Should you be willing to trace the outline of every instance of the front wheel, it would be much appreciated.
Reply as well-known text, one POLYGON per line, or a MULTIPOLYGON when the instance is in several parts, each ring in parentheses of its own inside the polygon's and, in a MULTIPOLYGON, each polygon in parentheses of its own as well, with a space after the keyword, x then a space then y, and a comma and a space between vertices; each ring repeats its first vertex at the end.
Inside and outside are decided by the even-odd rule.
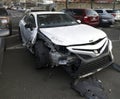
POLYGON ((49 49, 44 45, 43 41, 37 41, 34 47, 36 60, 36 68, 39 69, 44 67, 48 67, 49 63, 49 49))

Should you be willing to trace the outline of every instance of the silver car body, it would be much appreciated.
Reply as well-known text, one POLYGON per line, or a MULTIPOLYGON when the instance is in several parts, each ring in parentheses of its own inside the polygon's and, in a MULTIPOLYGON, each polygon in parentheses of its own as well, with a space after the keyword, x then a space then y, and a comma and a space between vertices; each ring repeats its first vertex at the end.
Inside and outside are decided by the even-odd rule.
MULTIPOLYGON (((20 32, 22 37, 23 45, 24 45, 31 50, 32 50, 32 48, 36 42, 37 36, 38 36, 45 41, 45 45, 50 48, 49 57, 51 57, 52 63, 54 66, 58 66, 65 65, 69 67, 69 66, 73 64, 70 64, 75 62, 75 64, 80 66, 79 70, 75 71, 78 72, 80 76, 80 78, 83 77, 90 75, 108 66, 113 63, 112 45, 111 41, 108 38, 106 34, 102 31, 91 26, 86 25, 84 24, 80 24, 76 23, 76 25, 61 26, 45 27, 39 27, 38 23, 38 20, 37 16, 52 15, 64 15, 64 13, 60 12, 30 12, 28 15, 24 16, 22 20, 20 21, 19 26, 20 32), (27 17, 29 17, 29 16, 33 18, 35 23, 32 29, 31 28, 27 28, 24 26, 28 23, 25 22, 27 17), (65 48, 64 52, 59 51, 60 50, 56 50, 57 47, 60 47, 65 48), (84 71, 83 73, 79 73, 82 69, 84 71), (77 59, 80 63, 77 64, 76 61, 77 59), (66 49, 67 51, 67 53, 65 53, 66 49)), ((39 23, 42 26, 43 26, 46 24, 41 22, 42 23, 39 23)), ((51 19, 50 21, 52 23, 49 24, 52 24, 53 21, 51 19)), ((53 20, 55 18, 57 17, 53 17, 53 20)), ((48 21, 44 21, 47 22, 49 22, 48 21)), ((59 21, 58 24, 60 23, 59 21)))

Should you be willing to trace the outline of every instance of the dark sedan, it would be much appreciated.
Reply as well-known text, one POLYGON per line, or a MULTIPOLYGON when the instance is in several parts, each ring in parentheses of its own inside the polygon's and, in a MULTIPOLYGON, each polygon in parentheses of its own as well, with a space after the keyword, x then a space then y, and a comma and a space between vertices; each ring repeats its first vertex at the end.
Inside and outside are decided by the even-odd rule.
POLYGON ((1 75, 1 70, 3 58, 5 46, 4 39, 4 37, 10 35, 12 28, 11 29, 11 24, 9 14, 8 14, 6 9, 2 7, 0 9, 0 73, 1 75))

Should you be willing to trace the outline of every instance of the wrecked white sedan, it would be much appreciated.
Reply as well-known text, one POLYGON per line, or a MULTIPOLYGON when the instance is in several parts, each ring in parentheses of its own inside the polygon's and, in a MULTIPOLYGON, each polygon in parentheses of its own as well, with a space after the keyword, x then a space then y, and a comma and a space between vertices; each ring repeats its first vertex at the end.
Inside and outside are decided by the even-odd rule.
POLYGON ((71 17, 67 15, 62 12, 49 12, 45 11, 47 12, 31 12, 24 16, 20 22, 19 25, 19 29, 21 38, 24 46, 26 46, 31 52, 35 54, 37 63, 37 68, 40 68, 48 66, 53 67, 59 66, 63 66, 65 69, 71 76, 76 77, 85 77, 94 73, 112 64, 113 63, 112 44, 105 33, 102 31, 93 27, 83 24, 81 24, 71 17))

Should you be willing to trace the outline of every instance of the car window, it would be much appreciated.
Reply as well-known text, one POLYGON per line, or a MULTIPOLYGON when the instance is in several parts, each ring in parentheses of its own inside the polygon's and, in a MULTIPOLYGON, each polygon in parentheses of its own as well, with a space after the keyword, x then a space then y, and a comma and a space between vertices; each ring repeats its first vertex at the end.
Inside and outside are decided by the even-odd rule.
POLYGON ((33 15, 31 15, 27 14, 24 18, 25 23, 30 24, 35 27, 36 26, 35 21, 35 19, 33 15))
POLYGON ((94 15, 98 15, 96 11, 92 10, 86 10, 86 14, 91 16, 94 15))
POLYGON ((63 10, 64 12, 72 16, 73 14, 71 10, 63 10))
POLYGON ((111 13, 115 12, 112 10, 106 10, 106 12, 111 13))
POLYGON ((115 13, 120 13, 120 10, 114 10, 115 13))
POLYGON ((35 19, 33 15, 30 15, 29 18, 30 24, 35 27, 36 26, 35 21, 35 19))
POLYGON ((25 23, 28 23, 29 21, 29 15, 27 14, 24 18, 25 23))
POLYGON ((76 9, 72 10, 72 11, 74 15, 78 15, 82 16, 84 12, 83 10, 79 9, 76 9))
POLYGON ((8 13, 5 8, 0 8, 0 16, 8 16, 8 13))
POLYGON ((98 13, 103 13, 103 11, 101 10, 94 10, 98 13))

